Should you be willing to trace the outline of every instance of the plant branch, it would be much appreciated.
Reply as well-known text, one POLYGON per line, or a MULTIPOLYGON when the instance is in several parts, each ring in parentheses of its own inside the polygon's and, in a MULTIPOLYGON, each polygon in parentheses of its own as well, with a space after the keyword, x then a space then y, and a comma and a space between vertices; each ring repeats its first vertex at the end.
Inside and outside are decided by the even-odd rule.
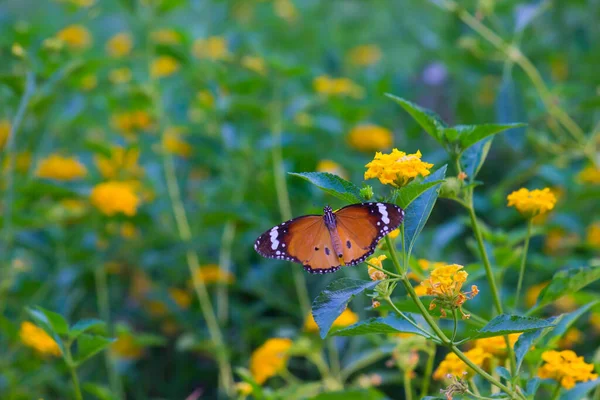
POLYGON ((531 235, 532 225, 532 218, 529 218, 527 224, 527 230, 520 267, 518 282, 515 299, 514 308, 517 309, 519 305, 520 294, 521 292, 523 279, 524 275, 527 256, 530 239, 531 235))

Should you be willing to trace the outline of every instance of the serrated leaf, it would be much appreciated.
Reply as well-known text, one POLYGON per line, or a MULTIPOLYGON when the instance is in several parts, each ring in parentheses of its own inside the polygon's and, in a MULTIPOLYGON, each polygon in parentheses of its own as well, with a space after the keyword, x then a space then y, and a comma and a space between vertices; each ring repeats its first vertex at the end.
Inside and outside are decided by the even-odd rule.
POLYGON ((538 298, 538 301, 534 308, 535 309, 542 307, 567 294, 572 294, 599 279, 600 279, 600 267, 580 267, 557 272, 553 277, 550 283, 543 289, 538 298))
POLYGON ((445 128, 445 124, 439 116, 432 111, 421 107, 409 101, 391 94, 386 94, 386 96, 399 104, 405 111, 409 113, 414 120, 431 136, 444 146, 444 141, 441 135, 442 130, 445 128))
POLYGON ((95 335, 81 334, 77 341, 77 354, 75 358, 76 363, 79 364, 92 357, 103 350, 107 348, 110 344, 114 342, 114 339, 104 337, 95 335))
MULTIPOLYGON (((420 233, 425 225, 431 213, 439 194, 440 182, 429 188, 411 203, 405 210, 404 228, 405 234, 405 245, 409 253, 411 252, 417 237, 420 233)), ((447 165, 445 165, 425 178, 423 184, 436 181, 443 181, 447 169, 447 165)))
POLYGON ((32 309, 28 309, 29 313, 35 320, 41 324, 46 325, 54 333, 61 335, 67 335, 69 331, 68 323, 63 316, 57 313, 50 311, 38 306, 32 309))
POLYGON ((333 323, 346 308, 350 300, 356 295, 361 293, 366 290, 374 288, 379 282, 377 281, 368 281, 345 278, 341 278, 329 284, 315 299, 312 305, 312 315, 319 328, 321 338, 325 338, 333 323))
MULTIPOLYGON (((551 330, 554 328, 554 324, 553 326, 546 328, 537 329, 524 333, 520 336, 515 344, 514 349, 516 361, 516 371, 519 371, 525 356, 529 350, 551 330)), ((547 320, 553 324, 557 323, 560 317, 552 317, 547 320)))
POLYGON ((479 330, 477 337, 482 338, 506 335, 512 333, 528 332, 529 331, 551 327, 553 326, 553 321, 529 317, 513 315, 502 314, 492 319, 489 323, 479 330))
POLYGON ((514 123, 510 124, 493 124, 471 125, 458 125, 447 129, 444 131, 455 131, 457 139, 460 144, 461 152, 464 151, 478 142, 486 138, 497 134, 506 130, 525 126, 525 124, 519 123, 514 123))
POLYGON ((308 181, 318 187, 322 190, 348 203, 364 202, 360 194, 360 188, 350 182, 345 180, 338 176, 330 173, 320 172, 307 172, 305 173, 289 173, 290 175, 297 176, 308 181))
POLYGON ((383 334, 406 333, 412 333, 424 336, 422 332, 416 328, 410 323, 404 319, 396 315, 390 315, 385 317, 374 318, 364 321, 362 321, 350 326, 336 331, 332 335, 339 336, 354 336, 370 334, 383 334))
POLYGON ((436 185, 444 182, 444 180, 436 180, 438 181, 422 182, 414 182, 408 185, 401 188, 397 191, 396 198, 396 204, 405 209, 416 199, 424 192, 428 189, 436 185))
POLYGON ((105 322, 101 320, 97 319, 85 319, 79 321, 72 326, 69 332, 69 338, 73 339, 77 338, 80 334, 84 333, 89 330, 97 328, 104 327, 105 326, 105 322))

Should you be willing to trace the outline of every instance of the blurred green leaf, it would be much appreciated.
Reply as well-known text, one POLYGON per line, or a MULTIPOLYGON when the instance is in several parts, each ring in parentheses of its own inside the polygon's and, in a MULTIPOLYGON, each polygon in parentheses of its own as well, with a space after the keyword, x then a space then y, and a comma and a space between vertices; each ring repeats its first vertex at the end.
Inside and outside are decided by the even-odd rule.
POLYGON ((478 173, 485 161, 493 140, 493 137, 489 137, 472 146, 461 154, 461 162, 464 171, 467 175, 468 182, 473 182, 478 173))
POLYGON ((89 330, 102 328, 105 326, 105 322, 101 320, 97 319, 85 319, 79 321, 72 326, 69 332, 69 338, 74 339, 83 333, 87 332, 89 330))
POLYGON ((336 175, 330 173, 320 172, 292 173, 290 171, 289 175, 297 176, 308 181, 326 192, 346 202, 351 203, 363 202, 365 200, 360 197, 360 188, 350 182, 343 179, 336 175))
POLYGON ((538 301, 534 308, 535 309, 542 307, 567 294, 572 294, 599 279, 600 279, 600 267, 580 267, 557 272, 553 277, 549 285, 544 288, 538 297, 538 301))
MULTIPOLYGON (((404 221, 405 243, 407 250, 410 253, 418 236, 425 225, 431 213, 439 194, 440 183, 436 183, 430 187, 408 206, 404 213, 406 213, 404 221)), ((447 168, 446 164, 425 178, 422 183, 425 185, 431 182, 438 182, 443 181, 447 168)))
POLYGON ((529 380, 526 385, 526 392, 528 396, 534 396, 538 389, 540 384, 541 380, 539 377, 533 377, 535 378, 529 380))
POLYGON ((506 335, 506 334, 515 333, 526 332, 554 326, 554 319, 549 319, 547 320, 529 317, 525 317, 514 315, 501 314, 492 319, 492 320, 478 331, 477 338, 483 338, 506 335))
POLYGON ((93 383, 87 382, 82 385, 83 390, 88 393, 100 400, 117 400, 117 396, 113 395, 109 388, 105 386, 93 383))
POLYGON ((559 399, 562 400, 579 400, 585 398, 588 393, 599 385, 600 385, 600 378, 599 378, 592 381, 579 383, 573 388, 569 390, 563 391, 559 399))
POLYGON ((445 145, 444 140, 441 134, 446 125, 438 115, 431 111, 404 99, 390 94, 385 95, 399 104, 404 110, 410 114, 413 118, 426 132, 440 143, 440 144, 445 145))
POLYGON ((29 308, 28 311, 33 318, 38 322, 49 327, 53 333, 60 335, 66 335, 69 333, 69 329, 68 324, 63 316, 57 313, 50 311, 38 306, 34 308, 29 308))
POLYGON ((478 142, 486 138, 497 134, 508 129, 526 126, 522 123, 515 123, 511 124, 493 124, 471 125, 458 125, 444 130, 446 136, 449 132, 455 132, 460 144, 460 151, 461 153, 478 142))
POLYGON ((371 334, 407 333, 412 333, 424 336, 423 333, 406 320, 395 315, 389 315, 385 317, 373 318, 368 320, 362 321, 348 327, 336 331, 331 335, 338 336, 353 336, 371 334))
POLYGON ((372 388, 368 389, 351 389, 343 391, 322 393, 312 398, 312 400, 380 400, 387 399, 386 395, 375 389, 372 388))
POLYGON ((430 188, 444 182, 444 180, 435 180, 437 181, 423 182, 413 182, 410 184, 401 188, 397 191, 396 204, 405 209, 416 199, 424 192, 430 188))
POLYGON ((560 339, 575 322, 584 314, 597 304, 600 302, 596 300, 586 304, 574 311, 558 316, 557 324, 550 334, 546 335, 544 339, 544 347, 555 347, 560 339))
POLYGON ((500 366, 496 367, 496 373, 501 377, 508 381, 510 381, 512 377, 510 372, 504 367, 500 366))
POLYGON ((379 282, 375 281, 368 281, 345 278, 341 278, 330 283, 315 299, 312 305, 312 313, 315 321, 319 327, 320 334, 321 338, 325 338, 333 323, 347 307, 347 305, 354 296, 372 288, 376 286, 379 282))
POLYGON ((77 349, 78 347, 77 355, 75 360, 77 364, 81 364, 86 360, 92 357, 103 350, 107 348, 110 344, 114 342, 114 339, 107 338, 101 336, 85 334, 81 334, 77 341, 77 349))

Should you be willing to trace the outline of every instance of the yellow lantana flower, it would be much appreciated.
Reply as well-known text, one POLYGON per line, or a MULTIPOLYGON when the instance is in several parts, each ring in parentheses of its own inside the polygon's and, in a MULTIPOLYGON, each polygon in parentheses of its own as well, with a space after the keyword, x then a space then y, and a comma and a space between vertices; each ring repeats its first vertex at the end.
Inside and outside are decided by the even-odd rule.
POLYGON ((526 188, 522 188, 509 194, 507 197, 509 207, 514 206, 524 217, 529 218, 546 213, 553 209, 557 201, 556 197, 548 187, 541 190, 538 189, 530 191, 526 188))
POLYGON ((377 152, 373 160, 366 165, 367 169, 364 175, 364 180, 368 179, 377 178, 383 184, 388 184, 398 188, 406 185, 419 175, 424 177, 429 175, 433 164, 428 163, 421 161, 421 155, 420 150, 413 154, 407 154, 394 148, 390 154, 384 154, 377 152))
POLYGON ((313 88, 317 93, 328 96, 347 96, 358 99, 364 97, 364 89, 348 78, 332 78, 326 75, 325 75, 314 78, 313 83, 313 88))
POLYGON ((103 178, 104 178, 109 180, 138 178, 144 175, 144 170, 139 166, 138 162, 140 153, 138 149, 128 149, 118 146, 113 146, 110 150, 110 156, 103 154, 99 154, 94 157, 95 164, 103 178))
POLYGON ((90 47, 92 43, 92 37, 90 33, 84 26, 80 25, 70 25, 60 31, 56 35, 56 39, 60 40, 63 43, 68 47, 73 50, 82 50, 86 49, 90 47))
POLYGON ((262 384, 267 380, 282 371, 286 366, 289 356, 288 352, 293 343, 290 339, 284 338, 271 338, 253 352, 250 361, 250 370, 252 375, 257 383, 262 384))
MULTIPOLYGON (((465 375, 472 375, 474 371, 469 368, 463 361, 459 359, 457 355, 453 353, 448 353, 443 361, 439 365, 433 374, 433 378, 436 380, 448 379, 449 376, 461 378, 465 375)), ((464 352, 465 356, 476 365, 481 367, 486 360, 493 356, 489 353, 485 352, 482 348, 476 347, 468 351, 464 352)))
MULTIPOLYGON (((349 326, 354 324, 358 322, 358 315, 349 309, 347 307, 338 318, 332 323, 332 328, 341 328, 349 326)), ((313 316, 312 313, 309 313, 305 321, 304 326, 304 330, 308 332, 318 332, 319 329, 313 316)))
POLYGON ((245 68, 254 72, 260 75, 266 75, 267 69, 265 62, 261 57, 253 56, 244 56, 241 60, 241 65, 245 68))
POLYGON ((131 184, 127 182, 109 181, 97 185, 93 188, 90 197, 91 203, 103 213, 108 216, 112 216, 117 214, 122 213, 128 216, 133 216, 137 213, 137 209, 140 203, 139 197, 131 184))
POLYGON ((581 183, 596 185, 600 185, 600 168, 591 165, 586 167, 577 174, 577 180, 581 183))
POLYGON ((577 382, 585 382, 599 378, 597 374, 593 373, 594 365, 585 363, 583 357, 579 356, 574 352, 570 350, 558 351, 551 350, 542 353, 542 359, 545 363, 538 371, 538 376, 543 379, 553 379, 560 383, 562 387, 568 390, 574 387, 577 382))
POLYGON ((38 167, 35 175, 40 178, 51 179, 63 181, 70 181, 82 178, 86 176, 87 170, 84 165, 79 162, 75 157, 64 157, 57 154, 53 154, 39 162, 38 167))
POLYGON ((594 222, 588 226, 586 233, 586 241, 588 245, 594 248, 600 248, 600 222, 594 222))
MULTIPOLYGON (((380 271, 375 268, 368 266, 368 273, 370 278, 375 281, 378 280, 383 280, 387 277, 384 272, 380 271)), ((367 262, 376 266, 383 269, 382 262, 388 258, 385 254, 380 256, 370 258, 367 262)))
POLYGON ((347 179, 348 175, 344 168, 337 163, 331 160, 324 159, 319 161, 316 167, 316 171, 321 172, 325 172, 333 174, 338 176, 344 179, 347 179))
POLYGON ((21 325, 19 335, 22 343, 27 346, 32 348, 40 354, 44 356, 61 356, 62 353, 56 341, 51 337, 42 329, 30 322, 24 321, 21 325))
POLYGON ((462 311, 462 306, 467 299, 471 299, 479 293, 477 286, 471 285, 471 292, 463 292, 462 287, 468 277, 468 273, 462 269, 465 267, 455 264, 454 264, 439 267, 433 270, 429 278, 422 283, 427 289, 427 294, 435 297, 432 301, 429 308, 432 310, 438 305, 440 306, 442 318, 446 316, 446 309, 453 311, 457 309, 461 312, 464 319, 470 316, 462 311))
POLYGON ((106 51, 108 55, 114 58, 120 58, 126 56, 130 54, 133 47, 133 39, 130 33, 125 32, 121 32, 116 34, 110 38, 106 44, 106 51))
POLYGON ((110 351, 117 357, 123 359, 130 360, 134 360, 138 359, 142 357, 144 353, 144 349, 141 345, 137 343, 133 335, 129 333, 119 333, 115 342, 111 344, 110 351))
POLYGON ((136 132, 148 130, 152 127, 153 119, 145 110, 136 110, 135 111, 131 111, 113 115, 111 119, 111 122, 114 128, 118 130, 125 135, 130 135, 136 132))
POLYGON ((160 56, 152 61, 150 69, 150 75, 154 78, 160 78, 169 76, 173 74, 179 70, 180 66, 179 62, 174 57, 168 56, 160 56))
POLYGON ((162 137, 162 143, 163 149, 172 154, 175 154, 183 158, 188 158, 192 153, 192 146, 181 138, 181 133, 183 129, 178 127, 169 127, 164 133, 162 137))
POLYGON ((193 45, 192 52, 194 56, 200 59, 209 59, 214 61, 227 60, 230 56, 226 39, 220 36, 212 36, 205 39, 196 39, 193 45))
POLYGON ((377 125, 369 124, 355 126, 348 134, 347 139, 350 146, 354 149, 365 152, 380 151, 391 148, 393 142, 393 135, 391 131, 386 128, 377 125))
POLYGON ((194 271, 194 277, 197 279, 203 281, 205 284, 220 283, 232 284, 235 280, 235 277, 232 273, 227 271, 223 271, 218 265, 214 264, 209 264, 200 267, 194 271))
POLYGON ((0 120, 0 149, 1 151, 6 144, 7 143, 11 128, 11 124, 10 121, 6 120, 0 120))
POLYGON ((348 60, 350 64, 360 67, 364 67, 372 65, 378 62, 381 58, 381 49, 376 45, 371 44, 367 45, 363 45, 357 46, 351 49, 348 54, 348 60))

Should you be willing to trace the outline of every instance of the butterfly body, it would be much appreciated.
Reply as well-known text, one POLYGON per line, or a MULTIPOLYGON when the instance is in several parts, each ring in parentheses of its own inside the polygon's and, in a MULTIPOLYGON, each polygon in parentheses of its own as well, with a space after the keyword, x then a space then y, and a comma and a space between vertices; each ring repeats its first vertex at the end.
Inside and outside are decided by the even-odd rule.
POLYGON ((324 215, 306 215, 285 222, 272 228, 259 236, 254 245, 255 250, 264 257, 286 260, 303 264, 304 268, 311 273, 324 273, 335 272, 343 265, 355 265, 362 262, 375 251, 377 244, 382 237, 399 227, 404 216, 404 211, 392 203, 370 203, 352 204, 334 212, 329 206, 324 207, 324 215))

